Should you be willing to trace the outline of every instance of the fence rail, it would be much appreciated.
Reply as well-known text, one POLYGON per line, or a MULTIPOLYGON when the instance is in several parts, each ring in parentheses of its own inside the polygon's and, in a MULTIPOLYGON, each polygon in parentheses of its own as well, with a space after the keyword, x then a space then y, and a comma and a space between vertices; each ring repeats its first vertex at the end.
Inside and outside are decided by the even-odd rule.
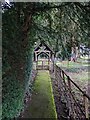
POLYGON ((58 87, 60 91, 61 101, 65 103, 67 108, 68 108, 69 112, 69 113, 68 117, 75 120, 77 119, 78 120, 85 119, 90 117, 89 114, 90 116, 89 110, 90 98, 86 93, 85 91, 81 90, 81 88, 72 80, 71 79, 61 68, 56 65, 55 66, 55 77, 58 83, 58 87))
POLYGON ((44 60, 39 60, 35 62, 36 69, 39 70, 47 70, 54 71, 54 63, 53 62, 49 60, 46 60, 42 59, 44 60))
POLYGON ((37 70, 49 70, 49 61, 45 60, 40 60, 36 62, 36 66, 37 70))

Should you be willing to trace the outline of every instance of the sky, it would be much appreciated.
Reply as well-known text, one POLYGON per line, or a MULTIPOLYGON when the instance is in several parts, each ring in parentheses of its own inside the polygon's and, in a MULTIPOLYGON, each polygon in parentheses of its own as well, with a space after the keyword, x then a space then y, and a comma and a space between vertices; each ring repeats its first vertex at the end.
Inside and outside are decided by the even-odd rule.
POLYGON ((9 0, 5 0, 8 4, 9 4, 9 0))

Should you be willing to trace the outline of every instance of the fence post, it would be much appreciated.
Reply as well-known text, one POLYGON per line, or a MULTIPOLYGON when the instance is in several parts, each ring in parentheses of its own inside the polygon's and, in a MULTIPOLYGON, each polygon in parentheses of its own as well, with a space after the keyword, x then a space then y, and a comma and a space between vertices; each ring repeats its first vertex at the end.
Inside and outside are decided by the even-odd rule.
POLYGON ((43 68, 43 60, 42 62, 42 70, 43 68))
POLYGON ((59 69, 59 72, 61 78, 61 69, 59 69))
POLYGON ((58 78, 58 85, 59 93, 61 101, 65 100, 62 98, 64 98, 63 89, 63 85, 62 81, 63 83, 62 79, 62 75, 61 77, 62 71, 60 67, 57 67, 58 72, 57 70, 58 78))
MULTIPOLYGON (((48 70, 50 70, 50 59, 48 59, 48 70)), ((46 62, 46 64, 47 64, 47 63, 46 62)))
POLYGON ((71 83, 69 79, 70 79, 68 75, 67 78, 68 82, 68 86, 71 93, 71 83))
POLYGON ((64 71, 62 71, 62 75, 64 81, 65 80, 64 71))
POLYGON ((72 98, 72 94, 71 96, 72 92, 71 85, 70 77, 68 75, 67 77, 67 81, 69 92, 68 90, 69 94, 69 98, 68 96, 69 100, 68 98, 69 108, 69 115, 74 118, 73 119, 75 118, 74 110, 74 106, 72 98))
POLYGON ((38 70, 38 61, 36 61, 36 70, 38 70))
MULTIPOLYGON (((85 112, 86 118, 89 118, 89 109, 88 111, 89 106, 88 102, 89 102, 87 97, 84 95, 83 94, 83 99, 85 108, 85 112)), ((86 94, 86 91, 85 92, 86 94)))

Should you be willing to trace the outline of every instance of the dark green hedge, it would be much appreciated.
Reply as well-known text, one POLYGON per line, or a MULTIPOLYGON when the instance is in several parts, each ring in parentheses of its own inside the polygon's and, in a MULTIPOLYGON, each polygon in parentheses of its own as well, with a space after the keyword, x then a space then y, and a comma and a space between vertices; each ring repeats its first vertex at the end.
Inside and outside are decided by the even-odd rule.
POLYGON ((12 118, 17 117, 23 108, 24 106, 24 100, 25 94, 27 91, 29 86, 28 85, 28 81, 30 77, 30 75, 32 68, 32 50, 31 52, 27 57, 26 68, 24 70, 25 75, 23 79, 22 78, 23 83, 18 80, 17 77, 17 71, 16 73, 14 72, 10 73, 5 77, 3 79, 3 98, 2 117, 5 118, 5 117, 8 118, 12 118))
POLYGON ((22 40, 21 27, 22 27, 18 22, 17 24, 16 14, 17 16, 15 9, 14 11, 12 7, 12 10, 9 10, 4 13, 3 13, 2 17, 3 21, 2 26, 2 32, 3 36, 2 41, 3 52, 2 65, 3 63, 2 70, 2 78, 3 76, 2 85, 3 85, 2 88, 3 88, 2 93, 2 118, 5 119, 10 119, 18 116, 23 108, 24 108, 24 100, 25 94, 29 88, 28 84, 28 80, 30 83, 30 78, 32 67, 33 47, 32 41, 31 43, 29 36, 28 38, 27 36, 27 40, 28 44, 25 49, 23 46, 23 42, 22 40))
POLYGON ((2 109, 3 107, 2 111, 3 109, 2 113, 3 117, 2 115, 3 119, 4 117, 8 118, 12 118, 16 116, 17 114, 18 116, 18 114, 22 108, 23 106, 23 101, 24 93, 23 95, 24 91, 23 87, 24 86, 20 85, 19 80, 18 82, 15 76, 14 77, 14 72, 11 76, 8 76, 3 79, 4 83, 3 81, 3 94, 4 92, 3 97, 3 105, 2 109))

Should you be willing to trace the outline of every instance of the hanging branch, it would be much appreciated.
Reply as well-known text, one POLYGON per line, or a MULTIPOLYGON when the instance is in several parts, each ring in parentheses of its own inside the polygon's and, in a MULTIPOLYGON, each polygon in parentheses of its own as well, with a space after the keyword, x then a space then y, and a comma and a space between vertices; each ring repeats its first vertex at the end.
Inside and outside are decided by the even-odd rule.
POLYGON ((52 6, 48 5, 48 4, 42 7, 38 7, 38 6, 32 9, 36 12, 41 12, 39 11, 44 12, 46 11, 54 8, 58 8, 56 9, 64 7, 72 3, 70 2, 68 2, 62 5, 54 5, 52 6))
POLYGON ((79 2, 75 2, 73 3, 77 6, 82 10, 83 10, 84 13, 85 11, 90 14, 90 8, 89 3, 88 6, 85 6, 83 5, 79 2), (87 9, 88 7, 89 9, 87 9))

